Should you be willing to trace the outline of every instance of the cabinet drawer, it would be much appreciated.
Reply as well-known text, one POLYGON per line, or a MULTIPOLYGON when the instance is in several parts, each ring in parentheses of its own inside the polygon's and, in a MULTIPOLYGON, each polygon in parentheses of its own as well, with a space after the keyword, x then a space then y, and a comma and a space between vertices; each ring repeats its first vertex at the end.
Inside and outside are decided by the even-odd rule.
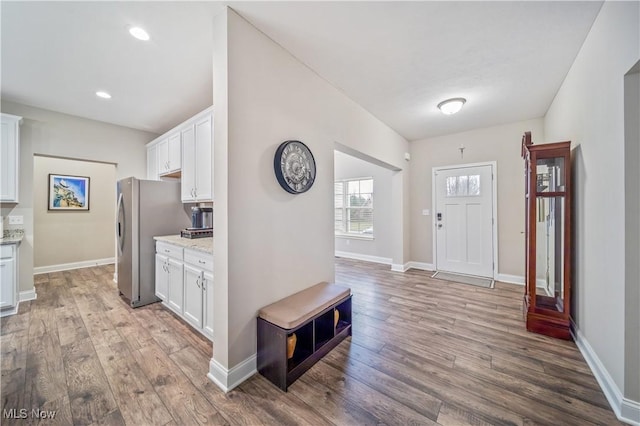
POLYGON ((170 257, 182 260, 183 258, 183 248, 178 246, 158 241, 156 243, 156 252, 170 257))
POLYGON ((10 245, 1 245, 0 248, 0 258, 4 259, 7 258, 13 258, 14 256, 14 245, 8 244, 10 245))
POLYGON ((193 250, 185 249, 184 254, 184 259, 185 263, 189 263, 202 269, 213 272, 213 255, 193 250))

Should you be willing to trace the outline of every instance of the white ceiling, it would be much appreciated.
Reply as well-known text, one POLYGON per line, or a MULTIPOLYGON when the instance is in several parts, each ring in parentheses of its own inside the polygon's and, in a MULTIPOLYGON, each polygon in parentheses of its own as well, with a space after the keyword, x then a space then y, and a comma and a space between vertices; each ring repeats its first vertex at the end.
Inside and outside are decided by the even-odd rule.
MULTIPOLYGON (((603 2, 599 1, 572 2, 230 2, 235 10, 344 93, 409 140, 418 139, 543 116, 579 50, 603 2), (468 102, 459 114, 444 117, 436 108, 437 103, 449 97, 466 97, 468 102)), ((212 104, 212 17, 221 11, 226 2, 11 2, 1 1, 1 96, 7 100, 157 133, 163 132, 212 104), (126 32, 129 25, 141 25, 152 35, 150 43, 135 40, 126 32), (96 90, 106 90, 114 96, 109 101, 95 97, 96 90)))

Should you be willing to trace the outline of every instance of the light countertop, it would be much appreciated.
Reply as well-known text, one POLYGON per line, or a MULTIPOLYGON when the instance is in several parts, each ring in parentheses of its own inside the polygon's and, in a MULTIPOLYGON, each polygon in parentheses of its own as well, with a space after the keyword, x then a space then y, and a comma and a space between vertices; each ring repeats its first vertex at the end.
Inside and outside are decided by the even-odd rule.
POLYGON ((21 242, 24 237, 24 229, 9 229, 7 230, 3 230, 2 238, 0 238, 0 245, 17 244, 21 242))
POLYGON ((169 235, 167 236, 157 236, 153 238, 157 241, 161 241, 172 244, 177 245, 182 247, 199 251, 213 255, 213 237, 211 237, 192 239, 184 238, 179 235, 169 235))

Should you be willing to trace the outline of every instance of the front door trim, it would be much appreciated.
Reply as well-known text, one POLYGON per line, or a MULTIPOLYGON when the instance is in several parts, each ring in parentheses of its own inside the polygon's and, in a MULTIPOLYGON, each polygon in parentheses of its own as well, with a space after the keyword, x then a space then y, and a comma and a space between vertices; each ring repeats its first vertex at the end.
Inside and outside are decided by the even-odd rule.
POLYGON ((493 280, 498 276, 498 251, 497 228, 498 226, 497 201, 498 196, 497 191, 497 161, 482 162, 432 167, 432 212, 432 258, 434 269, 437 270, 437 259, 436 210, 437 206, 436 201, 436 172, 444 170, 457 169, 485 166, 491 166, 492 174, 492 189, 493 193, 492 202, 492 214, 494 219, 492 229, 493 251, 493 280))

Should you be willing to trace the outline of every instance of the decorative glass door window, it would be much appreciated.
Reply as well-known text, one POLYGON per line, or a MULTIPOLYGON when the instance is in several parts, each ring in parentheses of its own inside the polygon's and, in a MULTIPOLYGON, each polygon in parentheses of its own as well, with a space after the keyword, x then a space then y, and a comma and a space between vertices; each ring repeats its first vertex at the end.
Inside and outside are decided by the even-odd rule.
POLYGON ((480 175, 463 175, 461 176, 455 176, 447 177, 446 184, 446 197, 457 197, 480 196, 480 175))

